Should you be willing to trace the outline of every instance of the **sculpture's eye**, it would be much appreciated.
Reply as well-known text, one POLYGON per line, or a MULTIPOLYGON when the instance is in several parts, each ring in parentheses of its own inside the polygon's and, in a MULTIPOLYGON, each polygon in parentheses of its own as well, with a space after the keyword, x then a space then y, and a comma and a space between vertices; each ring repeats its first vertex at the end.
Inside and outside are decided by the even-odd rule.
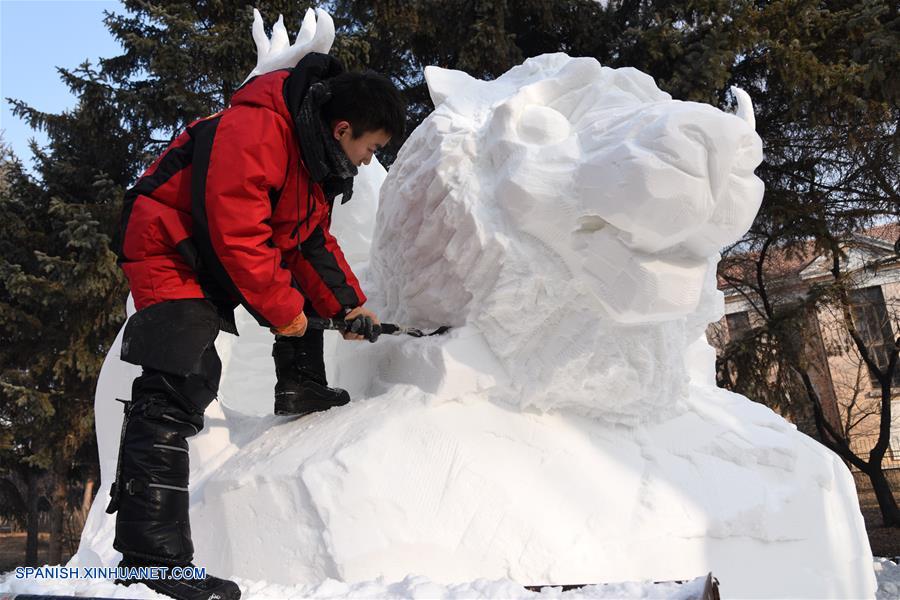
POLYGON ((577 218, 577 223, 578 227, 575 231, 575 233, 593 233, 599 231, 609 224, 608 222, 598 215, 585 215, 577 218))
POLYGON ((571 127, 567 117, 550 107, 537 105, 527 105, 522 111, 517 126, 518 134, 521 140, 527 143, 538 145, 547 145, 557 143, 569 137, 571 127))

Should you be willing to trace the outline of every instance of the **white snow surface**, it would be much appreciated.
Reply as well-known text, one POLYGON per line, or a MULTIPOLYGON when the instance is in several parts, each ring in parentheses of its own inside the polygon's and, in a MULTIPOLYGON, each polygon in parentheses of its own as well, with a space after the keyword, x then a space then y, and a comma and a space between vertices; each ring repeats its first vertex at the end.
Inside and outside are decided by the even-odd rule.
MULTIPOLYGON (((352 583, 329 579, 317 584, 286 586, 263 581, 250 581, 235 577, 236 583, 240 586, 243 600, 324 599, 332 600, 345 599, 449 600, 494 599, 538 600, 559 598, 568 599, 596 599, 699 600, 704 589, 705 577, 681 584, 672 582, 656 583, 618 583, 590 586, 565 592, 559 587, 545 587, 539 592, 533 592, 509 580, 478 580, 462 584, 442 585, 421 577, 409 576, 400 581, 388 583, 382 580, 352 583)), ((39 579, 16 580, 13 571, 0 579, 0 589, 15 594, 51 594, 89 596, 108 598, 149 599, 167 599, 140 583, 126 588, 105 580, 39 579)))
POLYGON ((876 598, 886 600, 895 600, 900 597, 900 565, 898 565, 899 557, 892 560, 886 558, 878 557, 875 560, 875 570, 878 586, 876 598))
MULTIPOLYGON (((372 345, 325 335, 330 382, 347 388, 354 400, 345 407, 296 419, 273 417, 271 335, 240 312, 241 337, 222 335, 216 342, 225 366, 219 401, 209 408, 204 431, 191 440, 191 515, 197 562, 216 574, 239 578, 248 597, 527 597, 521 585, 694 580, 712 570, 727 598, 872 598, 877 591, 873 563, 851 475, 838 458, 768 409, 714 385, 714 353, 704 338, 705 326, 723 315, 724 303, 714 281, 719 248, 744 234, 759 206, 763 187, 753 173, 762 153, 744 103, 741 119, 705 105, 674 101, 638 70, 602 68, 595 60, 555 54, 530 59, 491 83, 430 66, 426 74, 437 109, 409 138, 375 198, 383 171, 368 171, 350 203, 334 210, 339 239, 356 237, 351 255, 373 308, 384 320, 418 326, 454 325, 449 334, 431 338, 384 337, 372 345)), ((112 548, 114 517, 103 513, 115 467, 122 408, 113 398, 128 398, 137 368, 120 362, 118 339, 102 369, 95 406, 103 483, 71 566, 114 566, 120 557, 112 548)), ((682 597, 686 589, 623 583, 612 597, 682 597)), ((20 585, 7 577, 0 590, 20 585)))

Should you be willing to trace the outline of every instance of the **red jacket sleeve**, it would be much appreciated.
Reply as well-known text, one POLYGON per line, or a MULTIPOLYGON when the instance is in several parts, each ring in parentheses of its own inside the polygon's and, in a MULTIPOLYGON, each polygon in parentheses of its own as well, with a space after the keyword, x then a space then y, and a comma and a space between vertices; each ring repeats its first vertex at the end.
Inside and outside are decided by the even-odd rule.
POLYGON ((315 309, 321 316, 329 318, 341 315, 342 309, 353 308, 363 305, 367 299, 362 291, 358 280, 345 258, 337 242, 324 223, 319 223, 300 244, 300 252, 292 253, 289 266, 300 286, 309 297, 315 309))
POLYGON ((209 236, 213 250, 249 310, 272 326, 279 327, 291 322, 302 311, 303 297, 291 284, 291 272, 281 267, 281 253, 272 243, 270 190, 283 186, 288 160, 288 144, 293 143, 288 123, 271 110, 249 106, 237 106, 223 113, 213 139, 205 184, 204 196, 209 236))

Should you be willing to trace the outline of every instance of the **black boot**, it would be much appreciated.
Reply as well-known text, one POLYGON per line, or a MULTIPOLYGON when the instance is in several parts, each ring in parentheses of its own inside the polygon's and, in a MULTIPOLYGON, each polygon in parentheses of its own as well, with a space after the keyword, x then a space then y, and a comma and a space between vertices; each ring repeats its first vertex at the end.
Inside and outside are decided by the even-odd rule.
POLYGON ((307 330, 303 337, 276 336, 273 348, 277 379, 275 390, 275 406, 274 411, 276 415, 301 415, 325 410, 347 404, 350 400, 349 394, 343 389, 327 387, 323 355, 323 331, 307 330))
POLYGON ((189 497, 188 493, 189 457, 187 438, 196 434, 203 426, 202 415, 192 415, 176 406, 163 394, 154 393, 147 395, 136 395, 132 401, 127 403, 117 477, 112 489, 112 499, 107 513, 117 512, 114 547, 125 555, 176 565, 188 563, 194 557, 188 515, 189 497))
POLYGON ((190 564, 193 558, 193 547, 189 518, 189 453, 187 439, 203 429, 203 413, 207 405, 215 398, 217 381, 198 376, 180 377, 145 368, 143 375, 134 380, 131 402, 126 402, 116 479, 112 487, 108 513, 117 512, 114 547, 132 562, 147 565, 181 566, 190 564))
POLYGON ((142 583, 157 592, 179 600, 238 600, 241 596, 240 590, 236 583, 203 573, 203 577, 197 577, 201 572, 191 564, 179 566, 153 564, 126 556, 119 564, 120 569, 128 569, 127 578, 116 579, 116 583, 128 586, 135 583, 142 583), (167 570, 158 569, 149 573, 165 576, 141 578, 141 567, 163 567, 167 570))

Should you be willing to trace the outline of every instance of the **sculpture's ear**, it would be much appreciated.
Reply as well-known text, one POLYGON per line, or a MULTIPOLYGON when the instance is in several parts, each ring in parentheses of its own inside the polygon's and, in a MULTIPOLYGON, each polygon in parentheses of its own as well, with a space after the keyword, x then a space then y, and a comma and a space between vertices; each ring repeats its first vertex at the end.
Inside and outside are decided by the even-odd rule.
POLYGON ((298 46, 302 46, 312 40, 316 31, 316 16, 315 11, 310 7, 306 12, 294 44, 298 46))
POLYGON ((316 16, 315 33, 306 52, 316 52, 324 54, 328 54, 333 44, 335 37, 335 26, 330 14, 321 8, 316 8, 316 16))
POLYGON ((737 101, 737 107, 735 113, 735 115, 747 122, 754 131, 756 127, 754 109, 753 104, 749 94, 742 89, 732 85, 731 90, 737 101))
POLYGON ((254 19, 252 29, 252 36, 257 48, 257 68, 264 58, 270 52, 270 42, 264 30, 264 24, 260 12, 255 8, 253 9, 254 19))
POLYGON ((277 22, 273 25, 269 51, 269 55, 275 55, 281 52, 290 46, 289 37, 284 22, 283 15, 279 14, 277 22))
POLYGON ((425 77, 431 98, 436 108, 445 101, 450 95, 464 94, 476 88, 480 82, 464 72, 432 66, 426 66, 425 71, 425 77))

